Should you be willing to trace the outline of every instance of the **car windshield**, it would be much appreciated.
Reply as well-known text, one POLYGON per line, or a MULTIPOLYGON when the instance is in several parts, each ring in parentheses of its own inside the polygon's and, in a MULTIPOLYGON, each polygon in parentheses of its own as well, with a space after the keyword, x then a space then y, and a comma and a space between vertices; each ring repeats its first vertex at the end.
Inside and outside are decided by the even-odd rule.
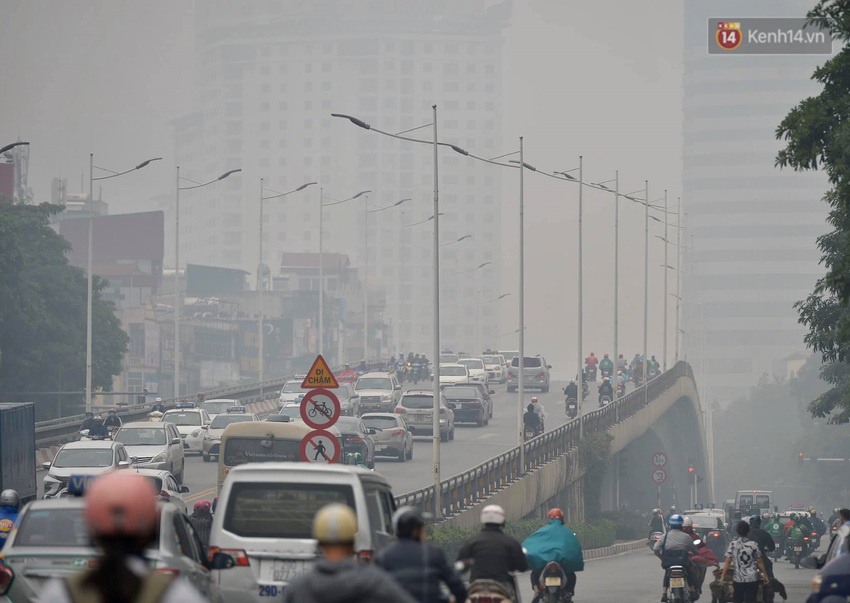
POLYGON ((83 468, 108 467, 112 465, 114 455, 112 448, 99 448, 97 449, 62 449, 56 456, 52 464, 53 467, 60 468, 83 468))
POLYGON ((317 511, 328 504, 341 503, 355 508, 353 489, 348 485, 247 482, 236 482, 232 486, 225 511, 223 530, 244 538, 311 539, 313 519, 317 511))
POLYGON ((290 406, 286 406, 282 408, 279 414, 290 417, 290 419, 301 419, 300 410, 300 405, 292 405, 290 406))
POLYGON ((341 432, 346 433, 359 432, 359 419, 356 417, 349 417, 341 416, 338 420, 335 425, 341 432))
POLYGON ((459 360, 459 364, 462 364, 466 366, 470 369, 485 369, 484 364, 482 360, 477 358, 470 358, 468 359, 463 359, 459 360))
POLYGON ((396 419, 391 417, 367 417, 362 418, 364 425, 369 428, 376 429, 393 429, 399 426, 396 419))
POLYGON ((163 415, 163 421, 171 423, 180 426, 197 426, 201 425, 201 420, 200 413, 196 412, 187 413, 185 412, 168 412, 163 415))
POLYGON ((478 398, 476 389, 469 387, 451 387, 445 389, 444 393, 447 399, 476 399, 478 398))
POLYGON ((224 465, 230 467, 251 462, 267 462, 271 461, 280 462, 286 461, 291 462, 296 462, 300 460, 300 440, 272 439, 243 437, 245 438, 232 438, 226 441, 223 461, 224 465))
POLYGON ((443 366, 439 368, 440 376, 447 376, 451 377, 458 376, 466 376, 468 373, 467 369, 463 366, 443 366))
POLYGON ((227 400, 225 401, 208 401, 202 404, 201 408, 202 408, 211 414, 217 414, 224 413, 229 408, 238 405, 238 401, 227 400))
POLYGON ((246 414, 219 414, 212 422, 209 429, 223 429, 228 425, 235 423, 252 421, 253 417, 246 414))
POLYGON ((405 408, 416 409, 431 409, 433 406, 433 396, 421 395, 408 395, 403 398, 401 403, 405 408))
POLYGON ((440 354, 439 359, 439 363, 456 363, 458 360, 458 356, 455 354, 440 354))
POLYGON ((488 365, 493 365, 500 364, 501 362, 499 357, 497 356, 485 356, 483 357, 482 358, 483 362, 488 365))
MULTIPOLYGON (((524 357, 523 364, 523 369, 536 368, 540 368, 542 365, 541 359, 537 357, 524 357)), ((519 367, 519 357, 512 358, 511 365, 513 367, 519 367)))
POLYGON ((85 519, 83 506, 78 508, 50 508, 36 509, 23 514, 15 538, 15 547, 94 547, 85 519))
POLYGON ((358 390, 389 390, 393 389, 391 380, 387 378, 362 378, 357 381, 355 389, 358 390))
POLYGON ((166 443, 165 429, 161 428, 122 428, 115 437, 115 440, 122 443, 126 446, 131 446, 154 445, 160 446, 166 443))
POLYGON ((301 383, 297 381, 291 381, 284 384, 282 391, 282 393, 305 393, 310 390, 301 387, 301 383))

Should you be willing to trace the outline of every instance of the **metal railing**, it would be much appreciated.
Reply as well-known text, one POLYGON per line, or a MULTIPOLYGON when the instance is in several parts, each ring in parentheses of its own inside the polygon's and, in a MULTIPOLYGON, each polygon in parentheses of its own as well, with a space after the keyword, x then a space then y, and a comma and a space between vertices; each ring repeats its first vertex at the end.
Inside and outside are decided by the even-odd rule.
MULTIPOLYGON (((518 446, 460 474, 441 481, 441 514, 446 517, 454 515, 469 506, 476 504, 494 492, 521 477, 530 470, 540 466, 568 452, 579 444, 579 421, 583 422, 584 435, 606 430, 615 424, 632 416, 672 386, 681 377, 693 378, 692 368, 686 362, 680 361, 671 369, 648 383, 600 409, 588 413, 524 443, 525 455, 525 465, 521 467, 520 447, 518 446)), ((395 497, 398 505, 411 505, 426 509, 434 508, 434 485, 395 497)))
MULTIPOLYGON (((205 400, 220 398, 236 398, 246 404, 278 397, 280 389, 286 381, 291 380, 294 376, 285 376, 248 384, 240 384, 204 391, 205 400)), ((36 446, 44 447, 63 443, 77 438, 79 427, 85 418, 85 414, 80 414, 36 423, 36 446)), ((145 419, 153 406, 152 402, 118 409, 118 414, 124 422, 145 419)), ((198 393, 182 396, 178 399, 172 398, 163 398, 163 403, 167 406, 171 406, 184 399, 193 401, 197 400, 198 393)), ((383 364, 382 360, 373 360, 366 364, 371 370, 383 364)), ((336 374, 345 367, 331 367, 336 374)))

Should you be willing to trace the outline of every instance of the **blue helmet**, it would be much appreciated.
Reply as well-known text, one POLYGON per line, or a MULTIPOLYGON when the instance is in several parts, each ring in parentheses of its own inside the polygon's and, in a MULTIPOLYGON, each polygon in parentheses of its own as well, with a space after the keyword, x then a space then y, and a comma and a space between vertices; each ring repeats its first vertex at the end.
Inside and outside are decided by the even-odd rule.
POLYGON ((674 514, 669 517, 668 521, 670 529, 681 529, 683 525, 684 519, 682 515, 678 514, 674 514))

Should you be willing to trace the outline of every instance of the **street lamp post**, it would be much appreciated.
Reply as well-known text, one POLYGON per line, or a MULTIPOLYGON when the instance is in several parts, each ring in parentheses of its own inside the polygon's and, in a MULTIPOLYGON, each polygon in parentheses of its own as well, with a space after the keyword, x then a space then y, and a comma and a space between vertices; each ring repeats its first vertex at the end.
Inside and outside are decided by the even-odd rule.
POLYGON ((681 292, 680 285, 681 263, 682 254, 681 247, 681 232, 682 228, 681 217, 681 196, 677 197, 677 223, 679 227, 677 230, 677 263, 676 286, 676 300, 675 345, 675 354, 674 359, 677 364, 679 358, 680 319, 680 298, 681 292))
POLYGON ((263 243, 264 201, 277 198, 281 198, 293 193, 301 191, 312 185, 317 184, 316 182, 312 182, 306 183, 293 190, 281 193, 264 187, 264 179, 260 178, 259 234, 258 265, 257 282, 259 313, 258 324, 258 374, 260 385, 260 398, 263 394, 264 366, 264 319, 263 292, 265 288, 265 281, 263 265, 263 243), (263 196, 266 189, 276 194, 269 196, 263 196))
MULTIPOLYGON (((644 290, 644 313, 643 346, 643 381, 645 386, 648 382, 648 286, 649 264, 648 265, 649 251, 648 237, 649 219, 649 209, 650 201, 648 180, 645 180, 645 252, 644 265, 645 269, 644 290)), ((645 387, 645 396, 648 400, 648 387, 645 387)))
MULTIPOLYGON (((162 158, 153 158, 140 163, 129 169, 120 172, 116 172, 95 166, 93 162, 93 153, 90 153, 90 176, 89 181, 87 251, 87 295, 86 318, 86 375, 85 408, 87 413, 92 411, 92 343, 93 339, 92 330, 93 286, 93 182, 114 178, 143 168, 152 162, 160 160, 162 158), (95 178, 94 173, 94 168, 111 173, 109 175, 95 178)), ((0 149, 0 153, 19 145, 28 143, 14 143, 0 149)))
POLYGON ((174 399, 179 401, 180 393, 180 352, 179 329, 180 302, 179 279, 179 223, 180 191, 197 189, 225 179, 231 175, 243 171, 239 169, 229 170, 218 177, 209 181, 200 183, 180 176, 180 165, 176 166, 175 194, 175 255, 174 294, 175 298, 174 309, 174 399), (180 187, 181 179, 196 183, 191 186, 180 187))
POLYGON ((618 388, 619 378, 619 362, 618 343, 619 321, 619 239, 619 173, 617 169, 614 179, 608 181, 595 184, 599 188, 610 191, 606 184, 613 181, 615 185, 613 190, 615 203, 614 208, 614 294, 613 292, 614 320, 613 352, 615 367, 613 373, 615 397, 618 388))
POLYGON ((433 473, 435 492, 435 516, 438 520, 442 516, 440 470, 440 389, 439 355, 440 351, 440 310, 439 279, 439 215, 438 144, 437 115, 437 107, 435 103, 432 107, 433 115, 432 119, 433 131, 433 218, 434 222, 433 241, 433 347, 434 372, 432 395, 433 395, 432 454, 433 473))

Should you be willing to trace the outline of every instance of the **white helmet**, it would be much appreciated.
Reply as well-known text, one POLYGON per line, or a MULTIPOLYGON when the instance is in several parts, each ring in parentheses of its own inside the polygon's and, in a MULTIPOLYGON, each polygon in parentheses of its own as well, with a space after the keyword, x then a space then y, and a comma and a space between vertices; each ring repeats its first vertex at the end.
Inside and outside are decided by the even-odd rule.
POLYGON ((495 505, 489 505, 484 507, 480 516, 480 523, 485 525, 489 524, 504 525, 505 521, 505 511, 501 506, 495 505))
POLYGON ((156 403, 161 403, 163 401, 161 397, 157 397, 155 400, 156 403))
POLYGON ((693 525, 693 521, 690 516, 685 516, 683 519, 683 527, 692 527, 693 525))

